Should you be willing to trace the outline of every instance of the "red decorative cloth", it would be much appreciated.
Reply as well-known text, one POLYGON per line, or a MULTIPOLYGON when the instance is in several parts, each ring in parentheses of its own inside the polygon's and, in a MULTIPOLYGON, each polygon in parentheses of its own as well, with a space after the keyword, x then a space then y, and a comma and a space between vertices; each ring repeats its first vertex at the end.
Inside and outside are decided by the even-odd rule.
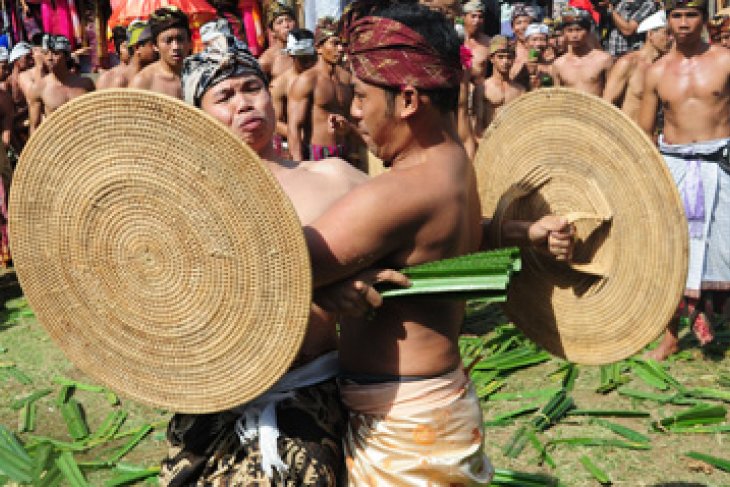
POLYGON ((462 69, 459 58, 446 59, 419 34, 402 23, 387 18, 368 16, 355 20, 349 27, 349 50, 348 54, 354 74, 363 81, 380 86, 397 87, 409 85, 422 89, 437 89, 459 87, 462 75, 462 69))

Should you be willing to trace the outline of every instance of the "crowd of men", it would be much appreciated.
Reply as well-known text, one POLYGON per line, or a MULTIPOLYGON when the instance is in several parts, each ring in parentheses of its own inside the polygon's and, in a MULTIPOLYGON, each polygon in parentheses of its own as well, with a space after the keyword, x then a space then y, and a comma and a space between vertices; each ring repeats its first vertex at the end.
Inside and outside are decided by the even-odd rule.
MULTIPOLYGON (((17 44, 7 56, 0 92, 3 143, 14 158, 45 117, 71 99, 95 89, 130 87, 154 91, 188 102, 216 118, 261 156, 291 199, 303 225, 311 258, 315 292, 306 339, 292 370, 267 394, 233 411, 209 415, 174 415, 167 432, 171 449, 162 466, 163 485, 278 485, 282 486, 381 485, 484 485, 493 471, 483 451, 481 407, 459 357, 457 340, 464 313, 463 302, 395 300, 384 304, 372 285, 381 281, 408 286, 407 279, 391 269, 471 252, 489 246, 490 221, 482 219, 471 160, 480 138, 499 111, 526 92, 552 86, 572 87, 617 105, 658 143, 683 198, 690 236, 690 269, 685 299, 654 357, 662 359, 677 350, 678 315, 686 312, 703 343, 711 339, 710 319, 730 291, 730 176, 728 160, 730 133, 730 52, 727 48, 730 21, 708 18, 705 0, 667 0, 663 10, 644 0, 623 0, 603 5, 611 24, 589 9, 568 7, 557 18, 540 21, 534 9, 517 5, 510 14, 513 37, 485 35, 482 1, 404 1, 396 2, 357 1, 340 19, 320 18, 314 32, 297 27, 294 11, 283 2, 271 2, 267 17, 272 45, 256 60, 221 18, 201 27, 205 50, 190 56, 191 38, 187 16, 177 8, 160 8, 148 21, 131 23, 120 46, 122 63, 93 82, 69 69, 70 44, 63 36, 45 35, 39 45, 17 44), (361 170, 369 158, 382 160, 390 170, 372 179, 361 170), (463 17, 464 36, 460 40, 453 22, 463 17), (711 25, 712 45, 702 38, 705 25, 711 25), (596 32, 606 24, 605 48, 596 32), (261 414, 273 406, 276 415, 261 414)), ((573 228, 560 217, 548 215, 534 222, 504 221, 500 241, 542 248, 561 261, 571 258, 573 228)))

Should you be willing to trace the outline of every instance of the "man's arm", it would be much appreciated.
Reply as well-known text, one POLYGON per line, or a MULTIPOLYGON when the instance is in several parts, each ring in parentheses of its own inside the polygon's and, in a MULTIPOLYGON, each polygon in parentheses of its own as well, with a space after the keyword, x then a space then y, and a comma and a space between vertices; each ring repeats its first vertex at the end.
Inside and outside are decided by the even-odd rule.
POLYGON ((657 66, 653 66, 648 69, 646 78, 644 84, 644 91, 641 103, 638 121, 641 128, 646 132, 649 137, 653 137, 656 124, 656 117, 659 103, 658 88, 658 83, 661 76, 661 70, 657 66))
POLYGON ((628 82, 630 73, 630 62, 628 57, 624 56, 618 60, 614 66, 609 72, 603 95, 603 99, 619 107, 619 101, 623 98, 628 82))
POLYGON ((145 89, 150 89, 150 76, 148 76, 147 67, 134 76, 130 83, 130 88, 145 89))
POLYGON ((10 145, 13 130, 13 118, 15 107, 11 97, 7 92, 2 92, 0 98, 0 111, 2 111, 2 121, 0 129, 0 137, 6 150, 10 145))
POLYGON ((554 86, 559 86, 563 85, 563 82, 560 75, 560 65, 563 63, 559 63, 560 59, 559 57, 553 64, 552 70, 553 72, 553 76, 554 86))
POLYGON ((287 128, 285 106, 287 77, 283 75, 271 81, 270 87, 272 100, 276 117, 276 133, 283 137, 287 137, 287 128))
POLYGON ((623 36, 629 36, 635 34, 639 24, 636 20, 631 19, 627 19, 621 16, 616 10, 609 6, 609 12, 614 25, 623 36))
POLYGON ((323 215, 310 225, 303 228, 311 259, 313 282, 315 288, 341 280, 371 266, 396 250, 404 247, 439 204, 427 195, 413 182, 405 187, 401 179, 386 173, 351 191, 339 200, 323 215), (382 215, 383 201, 397 194, 399 199, 398 205, 388 205, 387 218, 382 215))
POLYGON ((41 95, 43 82, 38 80, 30 91, 30 95, 28 100, 29 112, 29 133, 32 135, 41 123, 43 108, 43 103, 41 95))
POLYGON ((294 82, 291 87, 288 95, 287 118, 287 137, 290 154, 295 161, 303 161, 303 149, 302 132, 307 120, 311 115, 311 106, 315 87, 315 83, 310 76, 299 76, 294 82))
POLYGON ((484 116, 484 78, 480 78, 476 84, 475 82, 472 98, 472 112, 475 116, 475 124, 474 129, 475 135, 478 141, 482 136, 484 131, 488 125, 485 123, 484 116))

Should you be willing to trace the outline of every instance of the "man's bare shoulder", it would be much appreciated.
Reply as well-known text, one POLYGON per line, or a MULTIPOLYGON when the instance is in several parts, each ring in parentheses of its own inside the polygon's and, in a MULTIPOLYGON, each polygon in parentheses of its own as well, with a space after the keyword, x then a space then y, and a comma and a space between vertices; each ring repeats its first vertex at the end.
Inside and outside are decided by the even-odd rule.
POLYGON ((722 67, 730 68, 730 49, 717 45, 711 45, 707 54, 712 58, 712 62, 717 64, 722 67))
POLYGON ((147 66, 137 73, 131 81, 130 83, 130 87, 137 88, 148 88, 151 84, 157 71, 157 61, 147 66))
POLYGON ((327 158, 319 161, 306 161, 299 164, 300 169, 327 179, 331 183, 341 187, 345 186, 350 189, 364 182, 369 179, 368 175, 359 170, 343 159, 337 158, 327 158))
POLYGON ((96 84, 99 89, 107 88, 124 87, 128 82, 126 71, 126 66, 119 65, 110 70, 107 71, 100 75, 96 84))

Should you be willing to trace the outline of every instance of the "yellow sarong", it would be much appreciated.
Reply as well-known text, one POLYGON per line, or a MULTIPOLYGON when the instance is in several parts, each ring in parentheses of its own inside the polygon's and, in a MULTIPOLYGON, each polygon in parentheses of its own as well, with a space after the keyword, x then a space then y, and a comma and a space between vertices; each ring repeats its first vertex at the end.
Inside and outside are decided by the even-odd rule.
POLYGON ((389 487, 402 486, 425 487, 461 487, 487 485, 492 478, 493 469, 483 450, 483 421, 481 409, 473 386, 462 369, 439 377, 406 382, 389 382, 363 385, 344 380, 340 387, 342 399, 350 413, 344 446, 348 473, 348 485, 352 487, 389 487))

